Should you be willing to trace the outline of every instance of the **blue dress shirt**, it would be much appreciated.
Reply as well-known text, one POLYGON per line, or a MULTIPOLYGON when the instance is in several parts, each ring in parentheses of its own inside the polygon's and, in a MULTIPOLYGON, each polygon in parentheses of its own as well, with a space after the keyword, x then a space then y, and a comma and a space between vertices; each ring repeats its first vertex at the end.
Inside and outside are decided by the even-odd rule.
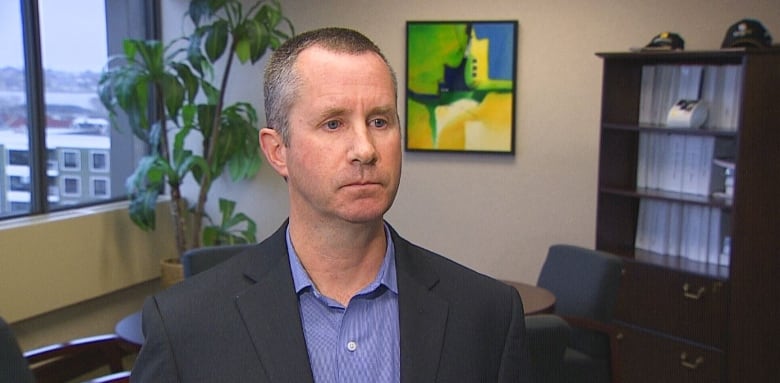
POLYGON ((386 227, 387 248, 385 258, 375 279, 352 298, 346 308, 336 301, 321 294, 311 280, 295 252, 288 230, 286 235, 289 258, 295 288, 298 295, 304 334, 315 383, 344 383, 355 382, 400 383, 400 337, 398 307, 398 294, 394 247, 389 232, 386 227))

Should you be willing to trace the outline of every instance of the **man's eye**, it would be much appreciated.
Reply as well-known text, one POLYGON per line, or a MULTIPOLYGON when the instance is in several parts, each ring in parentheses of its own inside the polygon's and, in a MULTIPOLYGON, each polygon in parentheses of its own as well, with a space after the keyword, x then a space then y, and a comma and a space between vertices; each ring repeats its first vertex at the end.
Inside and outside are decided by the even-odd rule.
POLYGON ((371 125, 372 125, 378 128, 382 128, 387 126, 389 122, 383 119, 373 119, 375 120, 371 120, 371 125))
POLYGON ((325 126, 326 128, 332 130, 338 129, 341 125, 342 124, 338 121, 336 120, 326 121, 325 126))

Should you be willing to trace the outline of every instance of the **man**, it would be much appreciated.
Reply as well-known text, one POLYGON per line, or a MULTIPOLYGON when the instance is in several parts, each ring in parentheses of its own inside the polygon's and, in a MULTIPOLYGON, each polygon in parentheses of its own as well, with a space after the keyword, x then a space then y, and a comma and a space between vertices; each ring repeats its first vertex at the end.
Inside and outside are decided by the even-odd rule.
POLYGON ((393 71, 379 49, 363 35, 349 29, 325 28, 295 36, 273 53, 265 73, 267 128, 260 130, 260 144, 269 164, 287 181, 290 203, 289 219, 275 234, 253 248, 146 301, 142 320, 146 339, 131 378, 138 382, 472 382, 525 382, 529 367, 525 344, 523 308, 516 290, 405 241, 382 219, 395 197, 401 176, 401 132, 397 108, 397 83, 393 71))

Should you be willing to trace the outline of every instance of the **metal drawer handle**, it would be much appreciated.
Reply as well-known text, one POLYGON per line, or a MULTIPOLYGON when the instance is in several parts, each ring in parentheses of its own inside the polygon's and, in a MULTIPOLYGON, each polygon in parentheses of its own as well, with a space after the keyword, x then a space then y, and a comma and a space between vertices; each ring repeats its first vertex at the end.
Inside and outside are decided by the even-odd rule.
POLYGON ((696 292, 691 292, 690 290, 690 286, 687 282, 683 286, 684 297, 689 299, 698 300, 703 296, 706 291, 706 287, 703 286, 699 288, 696 292))
POLYGON ((686 352, 682 352, 680 356, 680 362, 682 366, 692 370, 695 370, 704 363, 704 358, 701 356, 697 357, 693 362, 689 361, 688 360, 687 354, 686 352))

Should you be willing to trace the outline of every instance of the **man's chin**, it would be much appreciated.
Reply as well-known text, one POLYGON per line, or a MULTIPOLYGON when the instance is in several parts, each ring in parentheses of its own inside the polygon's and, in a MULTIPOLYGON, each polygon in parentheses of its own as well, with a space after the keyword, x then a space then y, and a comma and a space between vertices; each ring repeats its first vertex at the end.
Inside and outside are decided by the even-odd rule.
POLYGON ((342 218, 350 223, 359 224, 369 224, 383 221, 384 214, 386 213, 390 206, 386 207, 360 207, 352 209, 343 213, 342 218))

